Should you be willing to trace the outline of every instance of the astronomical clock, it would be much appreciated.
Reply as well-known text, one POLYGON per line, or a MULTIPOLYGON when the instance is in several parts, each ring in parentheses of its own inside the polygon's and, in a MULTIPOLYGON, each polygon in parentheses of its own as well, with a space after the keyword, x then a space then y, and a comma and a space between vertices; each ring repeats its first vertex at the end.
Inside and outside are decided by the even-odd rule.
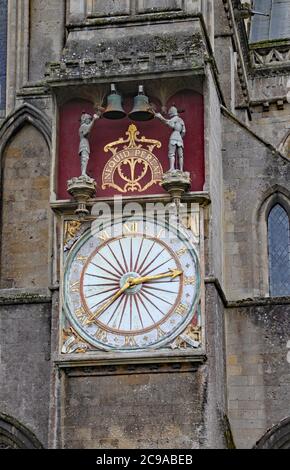
POLYGON ((200 202, 203 185, 203 143, 200 139, 203 109, 201 96, 193 90, 184 90, 169 101, 166 109, 147 96, 142 85, 133 102, 119 94, 116 85, 112 85, 107 97, 99 106, 75 101, 66 103, 60 111, 60 131, 58 181, 59 206, 70 197, 69 210, 63 211, 60 238, 61 251, 60 264, 60 288, 61 292, 59 350, 61 356, 68 358, 101 357, 110 360, 127 356, 139 358, 153 356, 191 355, 202 351, 204 342, 203 319, 204 312, 203 265, 203 208, 200 202))

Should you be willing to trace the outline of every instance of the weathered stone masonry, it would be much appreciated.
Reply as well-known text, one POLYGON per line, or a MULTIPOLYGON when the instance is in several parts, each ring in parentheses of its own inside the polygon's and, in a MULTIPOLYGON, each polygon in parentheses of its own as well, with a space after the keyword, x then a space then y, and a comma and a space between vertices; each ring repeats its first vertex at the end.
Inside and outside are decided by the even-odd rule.
POLYGON ((1 245, 0 254, 0 447, 51 448, 253 448, 258 440, 260 448, 289 446, 290 365, 287 359, 290 336, 290 297, 270 297, 266 213, 275 202, 282 201, 290 215, 289 134, 290 111, 289 96, 290 65, 289 58, 290 44, 288 39, 250 43, 248 36, 250 16, 240 0, 137 1, 29 0, 1 2, 0 9, 8 2, 7 35, 4 14, 0 22, 0 69, 1 91, 0 121, 1 245), (144 83, 149 95, 164 101, 183 88, 202 94, 204 99, 205 183, 203 191, 186 197, 202 206, 203 220, 204 334, 203 353, 187 358, 178 352, 158 359, 151 354, 142 358, 102 357, 97 360, 81 353, 66 361, 59 356, 60 283, 62 275, 60 254, 63 216, 72 215, 76 205, 71 200, 57 201, 59 130, 60 108, 70 100, 85 100, 94 106, 112 81, 119 83, 122 93, 133 96, 139 83, 144 83), (5 100, 3 93, 4 75, 6 79, 5 100), (3 54, 7 40, 7 58, 3 54))

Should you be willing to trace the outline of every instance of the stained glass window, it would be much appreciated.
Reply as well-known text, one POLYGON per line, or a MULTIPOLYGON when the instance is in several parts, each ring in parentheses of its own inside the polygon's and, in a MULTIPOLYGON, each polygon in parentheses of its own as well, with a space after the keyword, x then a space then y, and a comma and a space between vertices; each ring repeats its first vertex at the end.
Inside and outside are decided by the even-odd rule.
POLYGON ((252 17, 251 36, 250 38, 251 42, 256 42, 268 40, 272 40, 286 38, 290 38, 290 0, 253 0, 253 9, 258 12, 269 16, 264 16, 257 14, 252 17))
POLYGON ((284 208, 280 204, 276 204, 272 209, 269 215, 268 222, 268 239, 269 261, 269 270, 270 292, 270 296, 290 296, 290 240, 289 217, 284 208))

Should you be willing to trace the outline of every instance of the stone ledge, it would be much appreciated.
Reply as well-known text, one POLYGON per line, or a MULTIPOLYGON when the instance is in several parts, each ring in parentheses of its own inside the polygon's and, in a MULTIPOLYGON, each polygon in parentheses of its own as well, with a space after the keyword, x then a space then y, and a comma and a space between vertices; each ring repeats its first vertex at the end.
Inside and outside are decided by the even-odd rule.
POLYGON ((51 294, 49 290, 44 288, 42 289, 26 289, 20 288, 18 289, 0 289, 0 305, 4 305, 27 304, 34 304, 51 303, 51 294))
POLYGON ((249 49, 252 50, 262 50, 266 51, 275 48, 283 47, 288 46, 290 47, 290 39, 284 38, 286 39, 268 40, 253 42, 249 43, 249 49))
POLYGON ((196 373, 200 364, 191 362, 175 363, 134 364, 114 365, 115 364, 107 365, 95 365, 83 367, 83 366, 70 368, 72 367, 63 368, 60 370, 64 371, 67 377, 77 377, 100 376, 118 376, 123 375, 127 376, 131 375, 154 374, 159 374, 196 373))
POLYGON ((193 53, 187 56, 182 53, 167 55, 151 55, 147 59, 140 58, 124 57, 107 60, 85 60, 65 62, 58 64, 52 64, 47 75, 47 84, 51 87, 60 87, 73 84, 78 84, 87 81, 91 83, 102 83, 106 82, 110 83, 117 80, 132 80, 138 78, 148 79, 152 77, 160 76, 168 78, 179 76, 186 73, 190 75, 205 76, 205 68, 204 63, 197 63, 194 59, 193 53))
POLYGON ((245 299, 231 301, 227 301, 227 303, 226 307, 229 308, 247 307, 254 306, 261 306, 282 305, 290 305, 290 299, 289 295, 284 297, 257 297, 245 299))
POLYGON ((256 297, 244 299, 228 300, 224 291, 218 279, 213 276, 205 277, 205 284, 213 284, 218 292, 223 303, 225 308, 229 309, 230 308, 234 308, 256 306, 284 305, 290 305, 290 296, 278 297, 256 297))
POLYGON ((161 12, 145 13, 141 13, 137 15, 126 15, 118 16, 100 17, 88 16, 87 21, 83 22, 73 22, 67 23, 66 27, 68 31, 75 30, 92 29, 111 26, 112 27, 122 25, 127 26, 136 25, 151 22, 191 21, 195 18, 199 17, 201 13, 197 8, 196 12, 187 13, 183 11, 161 12))
MULTIPOLYGON (((161 194, 157 195, 135 196, 136 197, 128 196, 122 197, 122 204, 131 203, 138 203, 142 204, 151 203, 159 203, 170 204, 172 198, 167 194, 161 194)), ((182 202, 190 204, 190 203, 194 204, 197 203, 204 207, 205 207, 211 204, 211 200, 210 195, 207 191, 201 192, 189 192, 185 194, 182 198, 182 202)), ((73 201, 69 200, 59 200, 55 201, 50 201, 50 208, 57 213, 62 213, 64 212, 68 214, 73 213, 77 207, 77 203, 73 201)), ((91 208, 94 204, 101 203, 106 203, 110 205, 114 205, 114 198, 98 198, 92 199, 88 201, 87 206, 91 208)))
POLYGON ((139 365, 170 364, 173 372, 179 371, 178 370, 177 364, 194 364, 196 367, 205 363, 208 358, 203 350, 195 351, 172 351, 165 350, 161 351, 153 351, 149 353, 135 354, 137 353, 129 353, 113 352, 115 353, 102 352, 98 354, 93 353, 64 355, 55 357, 54 364, 60 369, 87 368, 105 366, 139 365))
POLYGON ((17 97, 25 98, 36 97, 51 96, 51 93, 49 89, 46 85, 41 82, 42 83, 38 83, 26 85, 21 88, 20 89, 17 93, 17 97))

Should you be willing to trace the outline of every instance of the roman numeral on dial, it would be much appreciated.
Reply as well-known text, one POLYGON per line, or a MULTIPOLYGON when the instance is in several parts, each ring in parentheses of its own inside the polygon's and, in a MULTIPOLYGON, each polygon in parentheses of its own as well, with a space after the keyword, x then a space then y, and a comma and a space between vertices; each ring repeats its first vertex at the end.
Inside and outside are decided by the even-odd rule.
POLYGON ((98 330, 95 334, 95 338, 99 341, 104 342, 102 343, 107 343, 108 341, 107 337, 107 333, 103 330, 102 329, 98 329, 98 330))
POLYGON ((130 347, 128 348, 137 347, 137 344, 134 337, 130 337, 128 336, 124 338, 126 339, 125 340, 124 347, 130 347))
POLYGON ((184 285, 188 286, 189 285, 195 286, 196 284, 196 278, 194 277, 185 277, 184 281, 184 285))
POLYGON ((128 223, 124 224, 123 228, 124 234, 134 234, 138 233, 138 223, 136 222, 132 223, 128 223))
POLYGON ((102 233, 98 235, 98 238, 104 242, 108 240, 110 237, 110 236, 107 231, 103 231, 102 233))
POLYGON ((188 306, 183 304, 179 304, 175 311, 178 314, 182 316, 185 316, 187 314, 188 310, 188 306))
POLYGON ((80 289, 80 282, 78 281, 70 285, 70 292, 73 293, 78 293, 80 289))
POLYGON ((176 254, 179 258, 186 254, 188 250, 186 250, 188 249, 184 247, 180 249, 176 252, 176 254))

